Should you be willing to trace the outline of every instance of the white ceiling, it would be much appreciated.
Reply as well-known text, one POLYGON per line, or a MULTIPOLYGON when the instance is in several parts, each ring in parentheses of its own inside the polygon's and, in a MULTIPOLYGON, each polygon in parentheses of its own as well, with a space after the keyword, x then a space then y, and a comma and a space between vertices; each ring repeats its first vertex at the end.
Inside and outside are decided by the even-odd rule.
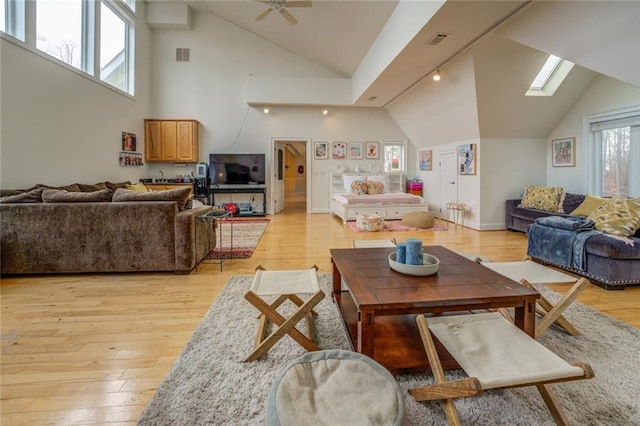
MULTIPOLYGON (((334 72, 336 77, 351 78, 398 5, 399 0, 314 0, 309 8, 289 8, 290 13, 299 21, 296 25, 291 25, 275 10, 259 22, 254 19, 269 7, 257 0, 181 0, 190 6, 193 11, 211 13, 278 45, 295 54, 334 72)), ((454 59, 460 53, 529 1, 517 0, 477 1, 466 1, 448 0, 405 47, 355 101, 354 105, 383 107, 415 84, 430 74, 439 66, 454 59), (432 46, 425 44, 438 32, 450 34, 440 45, 432 46)))

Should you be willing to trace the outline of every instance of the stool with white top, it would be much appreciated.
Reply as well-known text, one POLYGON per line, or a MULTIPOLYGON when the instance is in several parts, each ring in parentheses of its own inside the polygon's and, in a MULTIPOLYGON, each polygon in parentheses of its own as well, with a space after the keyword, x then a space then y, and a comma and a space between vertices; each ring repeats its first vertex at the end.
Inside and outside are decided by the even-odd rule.
POLYGON ((449 223, 450 214, 452 214, 453 221, 455 228, 459 223, 464 228, 465 213, 467 209, 467 205, 463 203, 446 203, 446 210, 447 216, 446 218, 449 223))
POLYGON ((245 295, 245 299, 257 308, 260 312, 256 338, 254 350, 246 357, 245 362, 257 360, 263 355, 286 334, 290 336, 304 348, 308 351, 316 351, 320 349, 314 341, 313 315, 318 315, 312 310, 325 296, 318 283, 317 266, 305 270, 267 271, 258 266, 251 288, 245 295), (276 309, 287 300, 293 302, 298 308, 289 318, 285 318, 276 309), (305 317, 307 320, 307 335, 300 332, 295 325, 305 317), (265 338, 265 333, 268 321, 272 322, 278 327, 265 338), (278 297, 270 304, 262 298, 276 295, 278 297), (310 298, 305 301, 298 294, 311 294, 310 298))

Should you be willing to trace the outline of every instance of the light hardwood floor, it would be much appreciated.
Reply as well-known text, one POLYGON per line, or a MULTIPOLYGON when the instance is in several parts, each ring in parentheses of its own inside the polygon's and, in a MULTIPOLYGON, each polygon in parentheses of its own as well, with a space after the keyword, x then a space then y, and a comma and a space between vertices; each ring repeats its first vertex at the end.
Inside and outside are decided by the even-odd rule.
MULTIPOLYGON (((443 245, 455 251, 485 256, 495 261, 512 261, 525 259, 526 238, 523 234, 504 231, 479 232, 451 227, 446 231, 427 231, 406 233, 356 233, 343 226, 339 220, 327 214, 306 215, 299 204, 290 204, 281 214, 270 216, 271 221, 251 259, 226 261, 222 271, 217 264, 202 264, 188 276, 162 273, 70 275, 5 278, 1 282, 2 336, 0 423, 4 425, 23 425, 134 424, 194 330, 230 276, 238 274, 252 274, 258 264, 270 269, 293 269, 318 265, 321 272, 331 272, 329 249, 351 247, 353 239, 382 239, 416 237, 423 239, 426 245, 443 245)), ((620 291, 606 291, 590 284, 579 298, 582 302, 640 328, 640 286, 620 291)), ((564 292, 571 285, 554 285, 557 291, 564 292)))

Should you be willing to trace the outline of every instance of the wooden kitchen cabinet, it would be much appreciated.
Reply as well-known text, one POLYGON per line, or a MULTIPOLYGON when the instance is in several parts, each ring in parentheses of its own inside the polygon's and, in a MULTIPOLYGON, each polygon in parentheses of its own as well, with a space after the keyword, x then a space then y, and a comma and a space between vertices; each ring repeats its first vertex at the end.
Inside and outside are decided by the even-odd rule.
POLYGON ((198 162, 198 152, 199 122, 195 120, 176 120, 154 119, 145 119, 145 162, 172 162, 179 163, 198 162))

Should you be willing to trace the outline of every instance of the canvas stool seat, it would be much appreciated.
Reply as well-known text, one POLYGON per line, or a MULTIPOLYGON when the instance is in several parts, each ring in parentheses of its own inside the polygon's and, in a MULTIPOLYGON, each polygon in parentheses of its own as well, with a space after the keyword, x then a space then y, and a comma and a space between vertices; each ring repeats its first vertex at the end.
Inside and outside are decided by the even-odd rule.
POLYGON ((302 355, 285 366, 275 379, 268 396, 266 422, 268 426, 303 425, 380 425, 399 426, 404 424, 405 412, 403 392, 394 377, 381 365, 369 357, 356 352, 341 350, 323 350, 302 355))
POLYGON ((308 351, 316 351, 320 349, 314 341, 313 316, 318 314, 312 309, 325 297, 324 293, 319 287, 317 273, 317 265, 307 270, 294 270, 268 271, 259 266, 256 271, 252 285, 245 295, 245 299, 257 308, 260 312, 254 349, 243 361, 247 362, 257 360, 285 335, 289 335, 297 342, 308 351), (298 308, 287 319, 276 310, 287 300, 291 301, 298 308), (307 322, 307 336, 296 328, 297 323, 306 318, 307 322), (265 337, 268 321, 273 322, 277 328, 265 337), (272 303, 268 303, 264 297, 278 296, 272 303), (306 302, 301 298, 301 294, 310 295, 306 302))

